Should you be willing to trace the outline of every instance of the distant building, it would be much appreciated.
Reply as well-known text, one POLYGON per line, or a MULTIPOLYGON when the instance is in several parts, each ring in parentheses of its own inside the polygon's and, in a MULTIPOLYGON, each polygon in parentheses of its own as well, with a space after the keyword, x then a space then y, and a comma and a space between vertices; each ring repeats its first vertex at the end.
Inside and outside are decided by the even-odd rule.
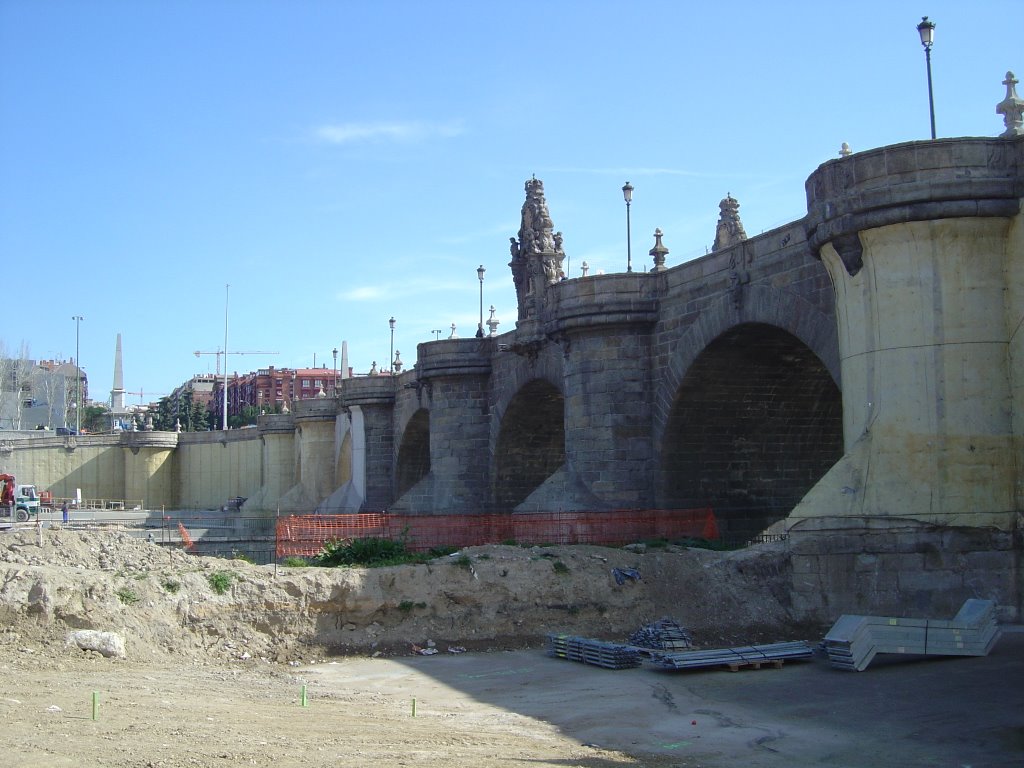
MULTIPOLYGON (((290 410, 292 401, 319 397, 322 390, 325 397, 334 397, 337 389, 337 382, 346 377, 341 372, 326 367, 293 369, 269 367, 243 374, 234 373, 228 376, 227 394, 229 419, 244 414, 247 407, 259 412, 268 413, 290 410)), ((223 423, 223 398, 224 384, 223 377, 214 377, 208 408, 217 427, 223 423)))
POLYGON ((53 429, 75 423, 74 411, 71 407, 79 394, 82 407, 88 404, 88 378, 84 370, 75 365, 74 361, 34 360, 10 358, 0 358, 0 429, 22 430, 53 429), (80 383, 80 395, 76 382, 76 376, 80 383))

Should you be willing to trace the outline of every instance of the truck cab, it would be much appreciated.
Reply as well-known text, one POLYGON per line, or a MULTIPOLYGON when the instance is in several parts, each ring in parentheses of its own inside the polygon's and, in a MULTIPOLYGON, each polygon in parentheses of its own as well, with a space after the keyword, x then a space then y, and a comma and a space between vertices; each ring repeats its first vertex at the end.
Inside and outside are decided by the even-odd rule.
POLYGON ((23 522, 27 521, 31 518, 38 516, 40 505, 40 498, 34 485, 26 484, 16 484, 16 517, 18 521, 23 522))

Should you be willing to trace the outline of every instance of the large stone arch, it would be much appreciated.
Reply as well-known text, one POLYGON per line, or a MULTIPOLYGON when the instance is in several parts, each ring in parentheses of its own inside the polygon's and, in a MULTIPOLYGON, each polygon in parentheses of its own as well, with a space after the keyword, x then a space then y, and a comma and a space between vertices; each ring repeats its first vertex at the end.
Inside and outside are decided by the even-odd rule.
POLYGON ((743 323, 729 329, 710 342, 691 363, 673 399, 661 445, 658 477, 660 505, 668 507, 712 506, 727 537, 748 537, 783 518, 843 454, 841 395, 826 366, 805 343, 786 330, 764 323, 743 323))
POLYGON ((564 397, 559 388, 543 377, 527 382, 504 407, 497 438, 494 460, 494 509, 499 512, 512 512, 561 468, 566 463, 564 412, 564 397))
POLYGON ((399 498, 430 473, 431 466, 430 457, 430 424, 429 411, 425 408, 420 408, 412 416, 406 424, 400 436, 395 473, 396 498, 399 498))
POLYGON ((731 296, 724 296, 709 306, 676 338, 659 337, 659 344, 670 344, 672 351, 665 369, 655 373, 656 384, 654 401, 653 438, 655 446, 662 445, 671 407, 681 384, 693 363, 712 342, 736 326, 749 323, 771 325, 789 333, 815 354, 825 367, 836 385, 840 382, 840 361, 835 318, 796 292, 775 289, 765 284, 754 284, 746 287, 739 303, 731 296))

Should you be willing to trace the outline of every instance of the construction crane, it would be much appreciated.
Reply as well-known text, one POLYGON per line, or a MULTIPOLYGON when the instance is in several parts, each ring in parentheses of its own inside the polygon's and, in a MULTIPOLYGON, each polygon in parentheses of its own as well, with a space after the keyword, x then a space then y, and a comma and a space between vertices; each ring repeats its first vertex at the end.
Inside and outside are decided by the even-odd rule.
MULTIPOLYGON (((220 377, 220 364, 221 356, 226 354, 224 351, 218 350, 214 352, 200 351, 195 351, 194 354, 197 358, 203 355, 216 355, 216 375, 220 377)), ((237 355, 248 355, 252 354, 267 355, 275 355, 280 354, 279 352, 257 351, 231 351, 230 354, 237 355)))
POLYGON ((169 393, 156 393, 152 392, 146 393, 141 390, 137 392, 126 391, 124 394, 129 395, 135 395, 139 397, 139 405, 142 406, 144 397, 147 393, 151 397, 162 397, 167 395, 169 393))

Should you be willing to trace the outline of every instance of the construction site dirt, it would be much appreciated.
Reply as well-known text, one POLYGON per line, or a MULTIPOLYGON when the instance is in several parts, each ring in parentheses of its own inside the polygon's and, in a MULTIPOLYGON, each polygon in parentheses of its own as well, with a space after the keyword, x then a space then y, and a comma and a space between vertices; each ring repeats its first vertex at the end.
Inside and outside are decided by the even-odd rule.
POLYGON ((545 632, 562 631, 620 640, 646 620, 671 613, 704 647, 759 640, 821 640, 820 629, 789 624, 771 574, 785 571, 781 546, 724 554, 683 549, 636 552, 601 547, 476 547, 428 565, 381 569, 284 569, 187 555, 120 535, 28 530, 0 536, 0 738, 4 765, 145 767, 224 766, 581 766, 588 768, 623 766, 832 766, 842 768, 1024 765, 1024 633, 1008 626, 989 656, 973 658, 880 657, 864 673, 834 670, 823 656, 772 666, 668 672, 647 667, 613 671, 548 656, 543 652, 545 632), (115 632, 125 639, 126 657, 108 657, 66 643, 69 631, 83 628, 115 632), (634 569, 642 578, 617 584, 612 568, 634 569))

